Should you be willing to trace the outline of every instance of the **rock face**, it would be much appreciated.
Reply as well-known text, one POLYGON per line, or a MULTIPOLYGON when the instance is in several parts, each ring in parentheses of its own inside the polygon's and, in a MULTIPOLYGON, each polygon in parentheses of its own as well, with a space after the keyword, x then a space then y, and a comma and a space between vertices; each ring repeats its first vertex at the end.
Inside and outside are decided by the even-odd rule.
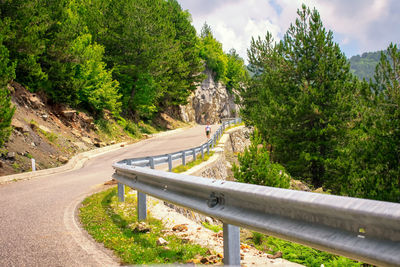
POLYGON ((186 122, 195 122, 200 124, 204 124, 208 123, 212 124, 217 123, 223 118, 228 118, 235 117, 238 109, 236 104, 234 102, 234 96, 230 94, 222 83, 215 83, 213 76, 212 71, 206 69, 205 73, 207 77, 197 88, 193 94, 189 97, 187 105, 180 107, 180 115, 182 120, 186 122))

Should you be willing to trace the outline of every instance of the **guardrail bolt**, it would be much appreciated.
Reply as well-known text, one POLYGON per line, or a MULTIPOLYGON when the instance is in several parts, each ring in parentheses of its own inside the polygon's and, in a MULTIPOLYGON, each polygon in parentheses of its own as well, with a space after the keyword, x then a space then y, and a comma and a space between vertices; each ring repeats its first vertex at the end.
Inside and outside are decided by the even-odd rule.
POLYGON ((224 200, 222 195, 220 196, 213 192, 212 194, 211 192, 209 199, 207 200, 207 204, 209 208, 213 208, 224 203, 224 200))

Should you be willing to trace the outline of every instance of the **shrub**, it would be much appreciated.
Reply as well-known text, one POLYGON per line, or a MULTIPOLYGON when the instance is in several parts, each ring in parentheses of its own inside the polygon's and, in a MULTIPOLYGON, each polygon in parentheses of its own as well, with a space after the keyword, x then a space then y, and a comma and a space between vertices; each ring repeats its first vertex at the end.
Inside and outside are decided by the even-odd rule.
POLYGON ((233 167, 234 177, 240 182, 261 185, 274 187, 289 188, 290 182, 290 178, 282 165, 271 162, 270 155, 265 143, 257 131, 255 131, 252 136, 251 141, 251 145, 246 149, 242 155, 238 155, 240 166, 234 164, 233 167))

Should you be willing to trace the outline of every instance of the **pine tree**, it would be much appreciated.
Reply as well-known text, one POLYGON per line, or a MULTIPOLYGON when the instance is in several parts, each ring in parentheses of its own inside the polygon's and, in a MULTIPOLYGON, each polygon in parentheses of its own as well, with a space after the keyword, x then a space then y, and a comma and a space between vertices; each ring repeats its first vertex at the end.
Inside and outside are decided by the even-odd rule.
POLYGON ((337 192, 351 196, 396 202, 400 202, 400 103, 400 52, 396 45, 391 44, 386 51, 382 52, 380 60, 376 68, 375 75, 375 81, 368 85, 364 83, 363 97, 362 102, 358 111, 359 116, 358 121, 349 133, 350 137, 348 144, 343 150, 337 166, 341 167, 338 178, 338 183, 334 185, 337 192))
POLYGON ((298 17, 295 24, 290 26, 281 43, 275 44, 269 33, 264 40, 253 40, 249 53, 250 62, 257 72, 254 80, 250 85, 248 91, 243 94, 244 102, 244 115, 259 129, 265 140, 271 144, 272 150, 272 159, 283 164, 291 175, 306 180, 310 180, 316 187, 333 178, 329 162, 337 158, 336 149, 342 143, 346 129, 345 123, 351 115, 352 94, 355 86, 346 58, 337 45, 333 41, 332 31, 327 32, 323 26, 318 11, 310 9, 303 5, 302 9, 298 10, 298 17))

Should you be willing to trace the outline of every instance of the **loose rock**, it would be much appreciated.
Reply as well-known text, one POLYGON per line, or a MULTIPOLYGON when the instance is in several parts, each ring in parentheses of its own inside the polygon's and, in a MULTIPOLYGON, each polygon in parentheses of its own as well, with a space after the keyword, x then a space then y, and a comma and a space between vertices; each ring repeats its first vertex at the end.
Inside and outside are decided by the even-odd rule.
POLYGON ((179 224, 181 225, 175 225, 172 229, 173 231, 177 231, 181 232, 189 230, 188 229, 187 225, 183 224, 179 224))
POLYGON ((6 158, 10 160, 15 160, 16 154, 15 152, 9 152, 8 151, 7 156, 6 158))
POLYGON ((67 158, 63 156, 59 156, 58 159, 58 161, 62 163, 63 164, 67 163, 69 161, 68 158, 67 158))
POLYGON ((136 227, 135 227, 133 231, 139 233, 146 233, 151 231, 150 227, 144 222, 139 223, 136 227))
POLYGON ((156 241, 157 245, 162 246, 169 244, 168 243, 168 241, 167 241, 161 237, 156 241))
POLYGON ((281 258, 282 257, 282 253, 283 252, 279 251, 273 255, 267 255, 268 258, 271 259, 281 258))

